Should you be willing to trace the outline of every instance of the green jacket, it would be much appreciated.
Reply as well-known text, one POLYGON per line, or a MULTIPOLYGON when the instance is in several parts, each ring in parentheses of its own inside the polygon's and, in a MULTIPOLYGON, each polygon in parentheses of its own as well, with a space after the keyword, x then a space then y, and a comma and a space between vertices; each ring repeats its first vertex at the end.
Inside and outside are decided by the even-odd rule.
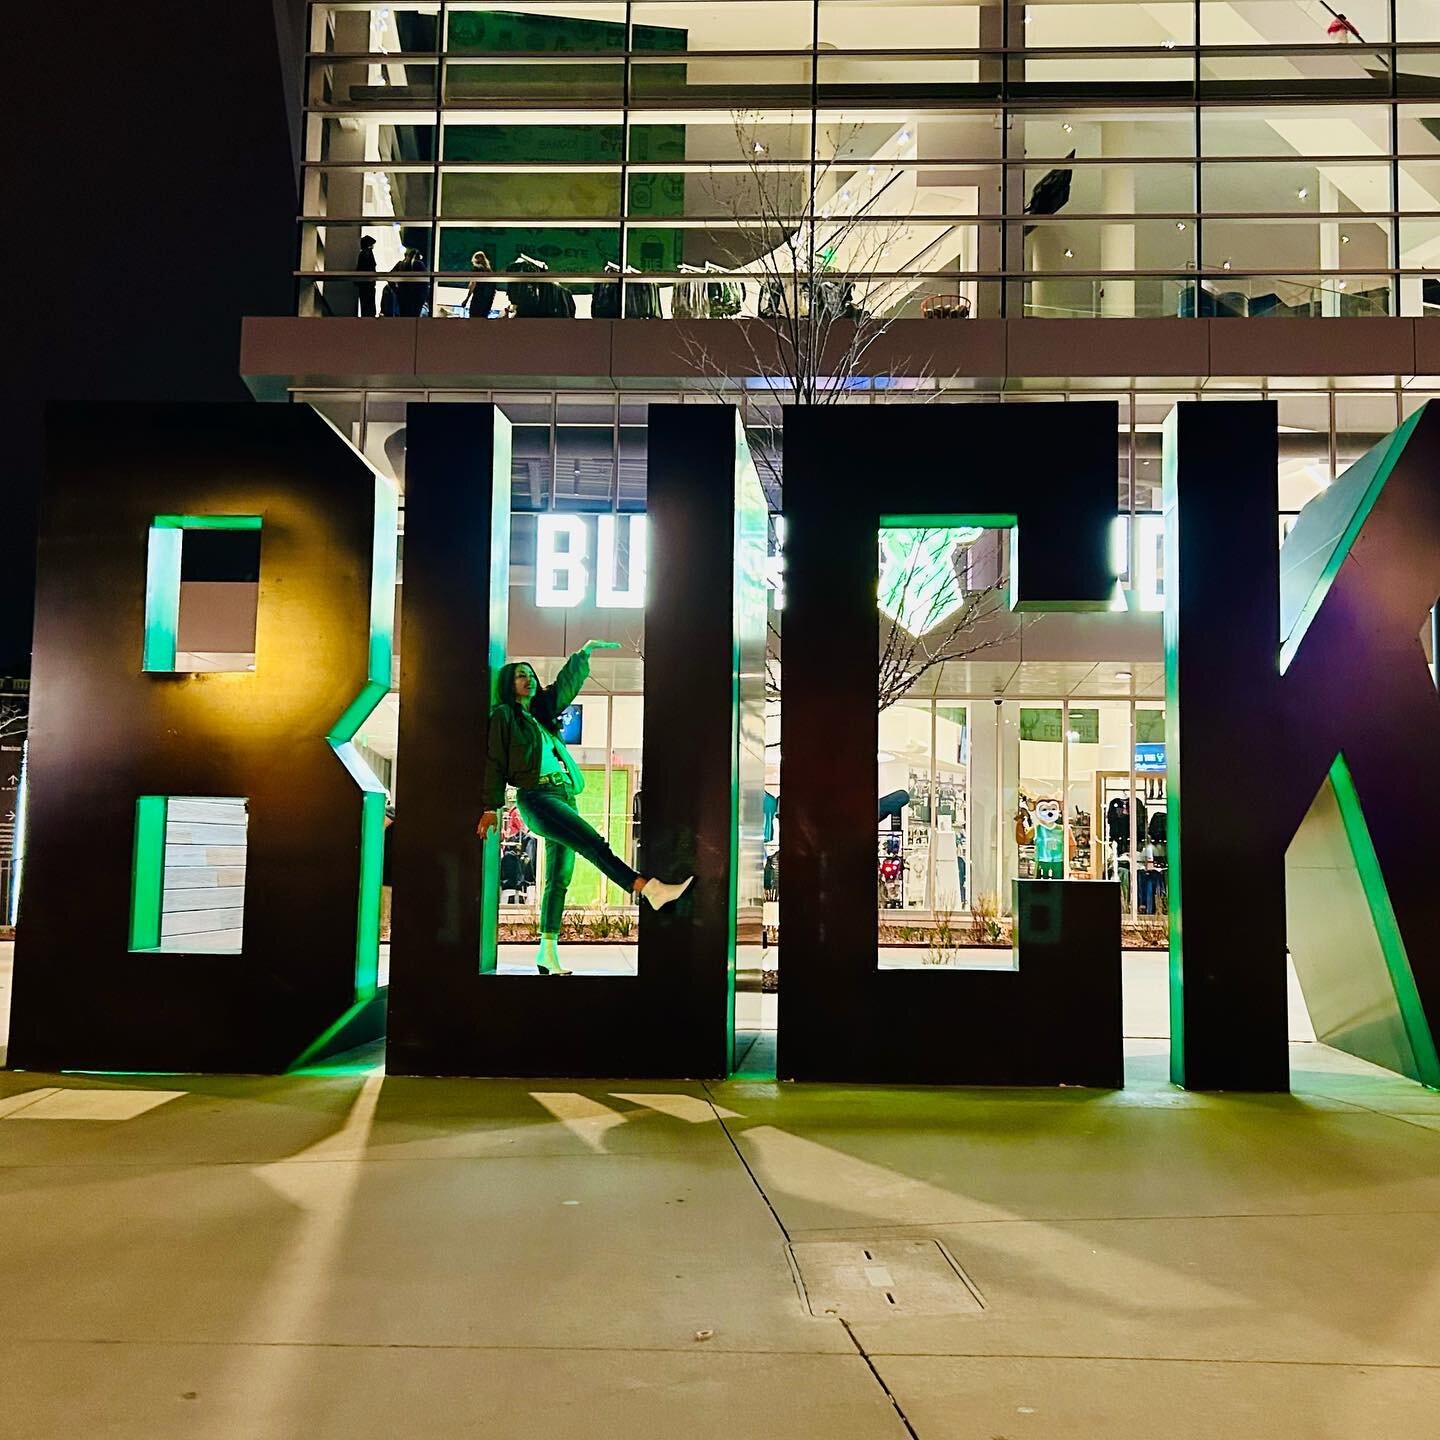
MULTIPOLYGON (((540 727, 543 723, 554 732, 561 714, 576 698, 591 671, 588 655, 582 650, 569 657, 553 684, 541 688, 532 700, 529 715, 511 704, 499 704, 490 712, 486 745, 487 756, 481 803, 482 811, 498 810, 504 803, 506 785, 513 785, 518 791, 537 787, 541 770, 543 740, 540 727)), ((579 789, 583 782, 576 767, 572 771, 579 789)))

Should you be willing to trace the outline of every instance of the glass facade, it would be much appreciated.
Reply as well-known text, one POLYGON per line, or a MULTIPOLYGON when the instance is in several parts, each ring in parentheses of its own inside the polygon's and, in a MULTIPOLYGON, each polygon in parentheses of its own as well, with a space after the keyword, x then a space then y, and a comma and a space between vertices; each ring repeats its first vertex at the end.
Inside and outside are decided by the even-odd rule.
POLYGON ((300 270, 301 313, 642 318, 764 316, 778 305, 856 316, 1416 316, 1440 311, 1440 8, 1430 0, 1349 0, 1345 12, 1316 0, 926 4, 916 0, 638 0, 539 4, 312 5, 300 270))

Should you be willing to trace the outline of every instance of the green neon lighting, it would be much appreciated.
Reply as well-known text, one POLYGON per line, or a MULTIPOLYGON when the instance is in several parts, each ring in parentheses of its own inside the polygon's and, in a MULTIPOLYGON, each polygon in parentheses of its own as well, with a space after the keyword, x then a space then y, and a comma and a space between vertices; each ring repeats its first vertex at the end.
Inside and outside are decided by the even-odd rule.
POLYGON ((183 533, 188 530, 260 531, 263 517, 252 515, 172 515, 156 515, 148 531, 146 594, 142 671, 156 673, 175 672, 180 598, 183 533))
POLYGON ((1396 999, 1401 1021, 1413 1052, 1421 1083, 1431 1088, 1440 1088, 1440 1063, 1434 1038, 1416 987, 1414 977, 1353 777, 1342 751, 1331 765, 1329 777, 1396 999))
POLYGON ((161 795, 143 795, 137 799, 132 871, 131 904, 129 948, 132 952, 154 950, 160 946, 168 797, 161 795))
POLYGON ((1169 919, 1168 936, 1170 1035, 1170 1080, 1183 1087, 1186 1077, 1183 916, 1182 779, 1181 719, 1178 670, 1179 611, 1176 601, 1167 597, 1179 597, 1179 548, 1180 538, 1178 408, 1174 406, 1164 422, 1162 441, 1162 500, 1164 559, 1167 599, 1163 613, 1165 697, 1165 732, 1167 761, 1166 808, 1167 852, 1169 859, 1167 882, 1169 919))
MULTIPOLYGON (((487 710, 497 703, 496 687, 500 670, 504 664, 509 624, 510 516, 510 479, 512 463, 512 429, 510 421, 497 409, 492 409, 492 442, 490 482, 489 554, 477 554, 475 562, 487 575, 488 591, 487 657, 491 688, 487 710)), ((500 870, 500 835, 498 825, 482 843, 478 974, 495 974, 498 966, 500 870)))
POLYGON ((175 667, 179 613, 182 539, 183 532, 177 528, 154 526, 148 532, 145 614, 142 669, 147 672, 173 672, 175 667))
MULTIPOLYGON (((287 1067, 286 1074, 293 1074, 307 1067, 313 1059, 322 1054, 331 1042, 362 1013, 373 997, 373 990, 372 995, 358 998, 345 1012, 314 1041, 287 1067)), ((354 1067, 343 1066, 332 1069, 321 1069, 310 1073, 350 1073, 354 1067)), ((372 1067, 359 1067, 367 1070, 372 1067)))
MULTIPOLYGON (((360 832, 355 964, 356 1005, 367 1003, 377 992, 386 791, 353 744, 355 735, 389 690, 393 664, 398 498, 394 484, 377 473, 375 477, 367 677, 355 699, 348 704, 325 738, 362 793, 360 832)), ((306 1055, 328 1037, 328 1031, 306 1055)))
POLYGON ((251 515, 158 515, 153 522, 154 528, 172 530, 205 530, 258 531, 262 529, 262 517, 251 515))
POLYGON ((1286 673, 1414 430, 1427 406, 1423 406, 1346 470, 1335 483, 1304 507, 1281 550, 1281 633, 1283 638, 1279 661, 1280 673, 1286 673))

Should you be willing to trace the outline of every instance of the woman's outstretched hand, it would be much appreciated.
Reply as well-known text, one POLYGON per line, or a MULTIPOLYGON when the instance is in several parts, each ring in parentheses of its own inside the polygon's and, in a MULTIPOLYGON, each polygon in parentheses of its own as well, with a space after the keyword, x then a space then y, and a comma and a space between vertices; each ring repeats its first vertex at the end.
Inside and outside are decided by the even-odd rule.
POLYGON ((619 642, 591 639, 586 641, 582 649, 588 655, 596 650, 609 650, 622 648, 619 642))
POLYGON ((498 812, 491 810, 483 813, 477 826, 477 835, 483 840, 487 838, 491 830, 498 826, 498 812))

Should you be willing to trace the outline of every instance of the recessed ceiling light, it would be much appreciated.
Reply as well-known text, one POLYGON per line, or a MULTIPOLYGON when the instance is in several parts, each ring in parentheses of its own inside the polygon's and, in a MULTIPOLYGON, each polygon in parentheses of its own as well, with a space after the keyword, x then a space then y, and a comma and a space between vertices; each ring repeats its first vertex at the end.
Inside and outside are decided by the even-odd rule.
POLYGON ((1308 198, 1308 187, 1301 186, 1297 191, 1297 197, 1302 200, 1308 198))
POLYGON ((1073 125, 1069 122, 1064 122, 1062 127, 1065 133, 1073 133, 1073 125))
POLYGON ((1340 239, 1342 244, 1349 244, 1351 239, 1349 235, 1341 233, 1340 239))
POLYGON ((1065 258, 1074 258, 1074 253, 1072 249, 1068 248, 1063 252, 1065 258))
POLYGON ((1186 230, 1186 223, 1183 221, 1175 221, 1175 227, 1177 230, 1182 232, 1186 230))
POLYGON ((1120 670, 1115 672, 1114 678, 1118 681, 1130 681, 1133 677, 1133 673, 1128 670, 1120 670))
POLYGON ((1232 268, 1232 264, 1231 260, 1227 258, 1223 263, 1222 268, 1227 271, 1232 268))
POLYGON ((1340 280, 1338 283, 1338 288, 1341 290, 1346 290, 1348 283, 1346 280, 1340 280))
POLYGON ((877 752, 877 761, 881 763, 886 763, 896 760, 895 754, 889 751, 881 750, 877 752))

